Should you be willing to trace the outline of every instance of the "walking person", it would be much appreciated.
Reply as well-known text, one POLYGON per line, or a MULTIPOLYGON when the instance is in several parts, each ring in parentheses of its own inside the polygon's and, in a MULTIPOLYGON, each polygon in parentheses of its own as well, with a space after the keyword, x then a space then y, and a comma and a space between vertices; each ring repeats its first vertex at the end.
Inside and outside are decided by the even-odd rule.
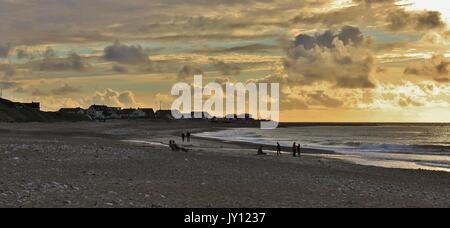
POLYGON ((301 157, 301 146, 299 143, 297 146, 297 151, 298 157, 301 157))
POLYGON ((296 157, 297 149, 297 144, 294 142, 292 149, 293 153, 293 157, 296 157))
POLYGON ((184 133, 182 133, 181 138, 182 136, 182 141, 184 144, 185 140, 185 136, 186 137, 184 133))
POLYGON ((281 156, 281 144, 280 146, 279 142, 277 142, 277 156, 281 156))
POLYGON ((188 142, 190 142, 191 134, 189 131, 186 133, 187 141, 188 142))

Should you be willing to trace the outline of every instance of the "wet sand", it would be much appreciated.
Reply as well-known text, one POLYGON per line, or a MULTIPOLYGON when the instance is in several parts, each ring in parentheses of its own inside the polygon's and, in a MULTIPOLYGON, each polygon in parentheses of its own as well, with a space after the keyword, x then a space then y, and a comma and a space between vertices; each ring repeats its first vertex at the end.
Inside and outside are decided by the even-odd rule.
POLYGON ((357 165, 320 156, 324 151, 306 151, 301 158, 294 158, 288 153, 278 158, 271 153, 267 156, 256 156, 256 146, 195 138, 189 143, 181 143, 179 135, 184 128, 195 132, 217 130, 235 126, 197 121, 160 122, 144 121, 118 121, 103 123, 84 122, 78 123, 0 123, 0 207, 200 207, 425 207, 450 207, 450 173, 414 170, 389 169, 357 165), (179 145, 189 149, 188 153, 171 151, 166 145, 170 139, 176 140, 179 145))

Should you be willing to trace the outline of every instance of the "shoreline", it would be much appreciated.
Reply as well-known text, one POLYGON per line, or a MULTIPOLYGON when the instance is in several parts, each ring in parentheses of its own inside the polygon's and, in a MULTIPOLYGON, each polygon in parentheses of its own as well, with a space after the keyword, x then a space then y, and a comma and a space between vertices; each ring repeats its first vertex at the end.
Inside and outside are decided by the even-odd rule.
MULTIPOLYGON (((244 148, 253 149, 256 151, 259 147, 260 146, 262 146, 264 150, 268 150, 272 152, 276 151, 276 145, 270 146, 270 145, 254 143, 250 142, 235 141, 231 141, 213 138, 194 136, 194 138, 199 139, 207 140, 215 142, 219 142, 228 144, 232 144, 240 146, 244 148)), ((301 151, 302 154, 314 154, 318 155, 323 154, 337 154, 336 152, 329 150, 324 150, 308 148, 302 148, 301 151)), ((281 151, 285 153, 292 154, 292 148, 288 147, 283 147, 282 145, 281 149, 281 151)))

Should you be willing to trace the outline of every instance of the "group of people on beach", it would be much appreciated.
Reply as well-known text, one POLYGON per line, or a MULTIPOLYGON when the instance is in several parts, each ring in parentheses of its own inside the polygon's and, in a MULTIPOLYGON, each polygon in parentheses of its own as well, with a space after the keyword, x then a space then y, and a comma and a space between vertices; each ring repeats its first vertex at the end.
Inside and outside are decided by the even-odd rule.
POLYGON ((293 145, 292 149, 293 153, 293 157, 301 157, 301 146, 300 144, 296 144, 296 142, 294 142, 293 145))
POLYGON ((181 147, 176 144, 175 140, 170 140, 169 142, 169 146, 172 151, 180 151, 187 152, 189 151, 185 148, 181 147))
MULTIPOLYGON (((293 157, 300 157, 301 155, 301 144, 297 144, 295 141, 292 147, 293 157)), ((277 156, 281 156, 282 155, 281 150, 282 152, 282 148, 279 142, 277 142, 277 147, 276 145, 277 151, 277 156)), ((261 145, 258 149, 258 155, 266 155, 266 153, 264 153, 263 148, 261 145)))
POLYGON ((184 132, 181 134, 182 142, 188 141, 186 142, 190 142, 191 136, 191 134, 188 130, 185 134, 184 132))
MULTIPOLYGON (((179 151, 188 152, 188 149, 182 147, 177 145, 175 140, 170 140, 169 142, 169 146, 172 151, 179 151)), ((182 142, 184 143, 185 141, 190 142, 191 140, 191 134, 188 130, 187 132, 183 132, 181 135, 182 142)))

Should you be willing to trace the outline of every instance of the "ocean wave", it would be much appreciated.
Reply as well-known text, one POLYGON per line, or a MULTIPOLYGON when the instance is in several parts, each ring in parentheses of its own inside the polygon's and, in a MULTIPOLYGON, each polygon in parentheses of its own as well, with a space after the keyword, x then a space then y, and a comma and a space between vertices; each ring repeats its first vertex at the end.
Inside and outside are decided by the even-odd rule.
POLYGON ((385 152, 393 152, 416 153, 421 153, 419 154, 425 153, 430 154, 428 153, 450 154, 450 145, 437 145, 415 144, 411 145, 395 144, 379 144, 355 142, 345 142, 341 148, 342 150, 349 149, 355 149, 364 151, 385 152))
POLYGON ((359 127, 354 128, 348 127, 328 127, 288 128, 271 131, 262 131, 258 129, 231 129, 215 132, 205 132, 196 135, 201 137, 218 139, 233 142, 244 142, 268 145, 275 145, 278 141, 283 146, 291 146, 293 142, 300 143, 305 148, 333 151, 338 153, 337 158, 363 165, 376 166, 392 168, 419 169, 433 170, 450 172, 450 133, 450 129, 434 129, 433 133, 428 133, 430 130, 424 127, 416 131, 422 134, 413 133, 412 129, 398 129, 398 126, 393 127, 389 126, 385 127, 380 126, 378 127, 367 127, 363 128, 359 127))

